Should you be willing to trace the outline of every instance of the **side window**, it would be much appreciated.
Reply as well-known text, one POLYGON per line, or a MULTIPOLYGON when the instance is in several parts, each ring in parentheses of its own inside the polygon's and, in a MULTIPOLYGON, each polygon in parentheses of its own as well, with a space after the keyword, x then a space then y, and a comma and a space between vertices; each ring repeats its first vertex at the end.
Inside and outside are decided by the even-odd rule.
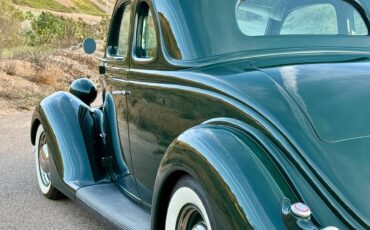
POLYGON ((239 27, 241 31, 245 34, 249 36, 258 36, 265 35, 266 29, 268 24, 269 18, 268 16, 261 14, 259 14, 259 12, 248 11, 247 9, 245 10, 241 7, 237 12, 236 16, 239 23, 239 27))
POLYGON ((137 17, 136 40, 135 52, 135 56, 139 58, 150 59, 154 57, 157 47, 157 41, 155 28, 154 24, 154 20, 151 12, 147 3, 144 2, 140 4, 137 17))
POLYGON ((316 5, 305 6, 297 9, 291 12, 286 18, 283 23, 280 34, 284 35, 291 34, 303 34, 319 34, 323 35, 338 34, 338 27, 336 11, 333 5, 329 4, 314 4, 316 5))
POLYGON ((285 0, 239 0, 239 4, 236 9, 236 20, 240 30, 242 33, 248 36, 262 36, 266 35, 270 21, 281 21, 284 15, 287 5, 289 1, 285 0))
POLYGON ((353 28, 351 32, 352 35, 368 35, 368 30, 364 21, 360 14, 356 11, 354 11, 354 15, 353 21, 354 19, 354 24, 353 28))
POLYGON ((236 10, 236 20, 240 30, 244 34, 248 36, 290 35, 368 35, 369 32, 367 27, 366 22, 357 9, 346 0, 303 0, 239 0, 236 10))
POLYGON ((123 9, 121 23, 120 23, 118 40, 117 55, 119 56, 126 57, 127 55, 129 43, 129 35, 130 23, 130 19, 131 5, 129 4, 123 9))

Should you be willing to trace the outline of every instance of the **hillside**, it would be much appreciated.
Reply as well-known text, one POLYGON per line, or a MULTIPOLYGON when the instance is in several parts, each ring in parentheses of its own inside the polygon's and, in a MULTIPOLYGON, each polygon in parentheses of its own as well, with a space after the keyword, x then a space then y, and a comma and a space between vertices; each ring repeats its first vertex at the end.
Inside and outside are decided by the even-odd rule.
POLYGON ((98 40, 99 44, 104 44, 110 16, 115 0, 109 0, 107 5, 106 0, 0 0, 0 7, 3 11, 0 15, 0 34, 4 34, 0 38, 0 105, 4 111, 25 110, 30 110, 43 98, 55 91, 62 90, 67 90, 72 81, 77 78, 84 77, 90 78, 98 84, 97 61, 89 55, 85 55, 82 51, 80 45, 84 38, 92 37, 98 40))

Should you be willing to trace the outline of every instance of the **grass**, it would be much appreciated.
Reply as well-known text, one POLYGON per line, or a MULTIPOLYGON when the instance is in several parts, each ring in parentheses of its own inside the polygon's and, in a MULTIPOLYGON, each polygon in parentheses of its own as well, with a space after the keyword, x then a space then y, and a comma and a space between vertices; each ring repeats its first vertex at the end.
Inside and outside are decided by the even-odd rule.
POLYGON ((0 16, 0 52, 5 47, 14 47, 19 45, 23 43, 23 39, 20 33, 20 26, 24 19, 23 14, 7 1, 3 0, 0 0, 0 7, 1 11, 0 16))
POLYGON ((8 48, 0 49, 0 60, 3 59, 23 59, 27 58, 31 54, 37 51, 40 52, 45 53, 43 54, 48 55, 53 52, 54 48, 49 45, 51 44, 47 44, 39 46, 30 46, 24 44, 17 46, 8 48))
POLYGON ((14 3, 20 5, 25 5, 33 8, 42 9, 52 10, 62 12, 71 13, 72 11, 72 10, 65 6, 54 0, 13 0, 14 3))
POLYGON ((97 0, 100 4, 105 5, 106 4, 106 0, 97 0))
POLYGON ((97 6, 95 4, 88 0, 71 0, 74 4, 74 6, 69 8, 63 5, 55 0, 12 0, 15 4, 28 6, 32 8, 43 9, 61 12, 68 13, 82 13, 99 16, 103 16, 105 15, 105 11, 97 6))
POLYGON ((77 8, 77 10, 83 13, 94 15, 102 16, 105 15, 105 12, 97 6, 88 0, 72 0, 75 5, 77 8))

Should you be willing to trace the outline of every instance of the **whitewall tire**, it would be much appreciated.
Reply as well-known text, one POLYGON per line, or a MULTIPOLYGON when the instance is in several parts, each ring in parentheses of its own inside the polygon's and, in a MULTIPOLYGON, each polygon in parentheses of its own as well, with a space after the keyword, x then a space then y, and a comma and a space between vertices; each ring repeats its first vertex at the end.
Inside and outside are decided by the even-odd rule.
POLYGON ((202 199, 200 193, 204 193, 201 187, 195 180, 188 176, 184 176, 177 184, 173 192, 168 206, 165 225, 165 230, 182 230, 186 229, 199 230, 211 230, 211 225, 210 220, 205 203, 202 199))
POLYGON ((63 194, 58 191, 52 184, 50 177, 50 157, 49 148, 47 143, 46 134, 42 126, 43 125, 39 125, 38 129, 37 129, 34 149, 35 157, 35 163, 38 184, 40 190, 47 198, 51 199, 55 199, 64 198, 63 194))

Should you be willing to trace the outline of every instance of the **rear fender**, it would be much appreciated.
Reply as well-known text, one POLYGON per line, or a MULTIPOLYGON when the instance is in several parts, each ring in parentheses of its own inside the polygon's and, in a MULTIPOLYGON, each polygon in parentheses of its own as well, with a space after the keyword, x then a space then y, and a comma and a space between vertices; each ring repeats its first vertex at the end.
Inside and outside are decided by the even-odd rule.
POLYGON ((285 229, 281 214, 281 202, 284 197, 293 200, 297 200, 286 181, 263 147, 254 140, 252 136, 237 129, 217 124, 209 124, 203 124, 186 131, 173 142, 163 158, 156 180, 153 203, 152 216, 153 229, 160 229, 164 227, 166 210, 173 186, 181 175, 188 174, 201 183, 209 199, 214 215, 214 229, 246 229, 250 228, 269 229, 285 229))

